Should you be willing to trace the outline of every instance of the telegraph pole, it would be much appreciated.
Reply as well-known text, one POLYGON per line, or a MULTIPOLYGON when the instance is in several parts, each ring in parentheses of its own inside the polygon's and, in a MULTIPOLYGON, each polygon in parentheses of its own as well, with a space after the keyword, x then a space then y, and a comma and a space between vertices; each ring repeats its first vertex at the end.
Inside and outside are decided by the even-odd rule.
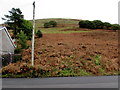
POLYGON ((33 25, 32 38, 32 66, 34 66, 34 42, 35 44, 34 38, 35 26, 35 0, 33 3, 33 25))

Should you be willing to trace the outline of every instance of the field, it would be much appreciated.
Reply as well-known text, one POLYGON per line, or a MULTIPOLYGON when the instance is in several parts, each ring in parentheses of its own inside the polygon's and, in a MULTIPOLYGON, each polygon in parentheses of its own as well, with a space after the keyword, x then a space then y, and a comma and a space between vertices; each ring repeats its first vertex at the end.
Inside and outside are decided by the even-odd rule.
MULTIPOLYGON (((118 74, 118 33, 114 31, 104 30, 98 29, 100 30, 95 30, 79 28, 78 25, 79 20, 61 19, 48 19, 46 20, 36 20, 36 30, 40 29, 43 33, 43 37, 41 38, 35 38, 35 66, 31 68, 31 48, 24 50, 23 54, 22 52, 23 60, 16 63, 11 64, 3 68, 4 71, 10 69, 8 68, 12 68, 9 71, 13 74, 19 75, 18 76, 19 77, 40 77, 69 76, 87 76, 110 75, 114 75, 118 74), (46 21, 53 20, 57 21, 58 25, 57 27, 51 28, 43 28, 43 23, 48 22, 46 21), (22 74, 24 76, 19 76, 22 74), (29 73, 32 72, 31 74, 29 73)), ((31 41, 28 41, 29 45, 31 45, 31 41)), ((14 76, 10 75, 13 77, 18 77, 14 76)))

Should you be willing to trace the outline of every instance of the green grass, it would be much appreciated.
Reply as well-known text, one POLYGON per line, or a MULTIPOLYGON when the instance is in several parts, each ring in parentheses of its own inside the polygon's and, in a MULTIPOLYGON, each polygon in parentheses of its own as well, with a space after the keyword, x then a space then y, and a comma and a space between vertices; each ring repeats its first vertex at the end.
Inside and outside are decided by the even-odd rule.
POLYGON ((58 25, 61 24, 78 24, 79 22, 79 20, 69 19, 55 18, 49 18, 47 19, 38 19, 34 22, 36 22, 36 29, 40 28, 38 27, 43 27, 44 25, 44 23, 51 21, 56 21, 58 25))
POLYGON ((78 22, 79 24, 79 20, 75 19, 69 19, 55 18, 51 18, 49 19, 38 19, 34 22, 36 22, 35 26, 36 24, 36 32, 38 30, 42 30, 40 31, 44 34, 45 33, 51 33, 49 34, 53 33, 55 34, 58 33, 68 34, 71 33, 76 33, 87 32, 89 31, 75 31, 71 29, 74 29, 79 27, 78 22), (57 27, 49 28, 44 28, 44 23, 45 23, 50 21, 56 21, 57 23, 57 27), (66 29, 70 29, 72 30, 70 31, 63 31, 66 29))
POLYGON ((53 34, 62 33, 64 34, 75 33, 87 32, 89 31, 63 31, 57 30, 51 29, 53 30, 48 29, 50 30, 41 30, 42 33, 45 34, 43 33, 48 33, 52 34, 55 33, 53 34))

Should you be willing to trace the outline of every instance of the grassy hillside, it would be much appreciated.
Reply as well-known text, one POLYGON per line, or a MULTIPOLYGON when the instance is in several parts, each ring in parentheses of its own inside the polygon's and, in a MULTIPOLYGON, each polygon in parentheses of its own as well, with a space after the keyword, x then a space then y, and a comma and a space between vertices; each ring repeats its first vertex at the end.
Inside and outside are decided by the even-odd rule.
POLYGON ((36 25, 36 30, 41 30, 42 33, 72 33, 85 32, 83 31, 79 31, 71 30, 77 28, 78 30, 79 25, 78 24, 80 20, 76 19, 69 19, 55 18, 51 18, 49 19, 38 19, 35 21, 36 25), (56 21, 57 23, 57 27, 49 28, 44 28, 44 23, 49 22, 50 21, 56 21), (68 31, 65 30, 68 29, 72 29, 68 31))
POLYGON ((51 77, 72 76, 92 76, 111 75, 115 75, 119 74, 118 69, 120 70, 118 66, 118 32, 108 31, 110 30, 98 29, 91 29, 79 28, 78 24, 79 20, 73 19, 40 19, 36 20, 36 30, 41 30, 43 34, 44 34, 42 38, 35 37, 35 51, 34 56, 35 54, 34 63, 34 67, 31 66, 31 41, 27 41, 30 47, 22 52, 22 60, 19 61, 8 65, 2 68, 2 77, 32 77, 51 77), (44 28, 44 23, 48 22, 51 21, 56 21, 58 25, 56 26, 58 27, 48 28, 44 28), (58 34, 53 34, 56 33, 58 34))
POLYGON ((44 23, 51 21, 56 21, 57 22, 59 26, 63 26, 63 27, 67 24, 69 26, 74 25, 72 26, 78 25, 79 20, 77 19, 67 19, 55 18, 52 18, 48 19, 38 19, 34 22, 36 22, 36 29, 40 29, 39 28, 44 26, 44 23))

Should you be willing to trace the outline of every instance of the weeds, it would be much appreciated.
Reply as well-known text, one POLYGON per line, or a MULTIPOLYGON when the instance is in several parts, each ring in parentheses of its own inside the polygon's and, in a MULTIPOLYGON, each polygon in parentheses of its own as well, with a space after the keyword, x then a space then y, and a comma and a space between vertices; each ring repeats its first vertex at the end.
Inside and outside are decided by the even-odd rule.
POLYGON ((100 61, 101 57, 102 56, 98 55, 95 57, 95 63, 96 65, 100 65, 100 61))
POLYGON ((82 69, 80 71, 80 76, 86 76, 93 75, 89 72, 86 72, 86 70, 82 69))

